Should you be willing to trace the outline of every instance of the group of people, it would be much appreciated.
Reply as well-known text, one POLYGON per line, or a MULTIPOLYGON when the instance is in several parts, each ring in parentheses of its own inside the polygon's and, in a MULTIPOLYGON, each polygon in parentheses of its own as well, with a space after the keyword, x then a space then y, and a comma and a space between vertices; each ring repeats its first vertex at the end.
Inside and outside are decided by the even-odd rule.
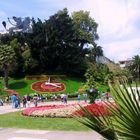
MULTIPOLYGON (((32 97, 29 95, 24 95, 22 98, 22 106, 23 108, 30 107, 31 101, 32 99, 35 107, 38 105, 38 101, 39 101, 43 102, 44 98, 43 96, 38 96, 37 94, 32 97)), ((13 108, 20 108, 21 106, 21 100, 19 96, 13 94, 11 97, 12 107, 13 108)))
POLYGON ((14 94, 11 96, 12 108, 20 108, 20 97, 14 94))
POLYGON ((44 98, 43 95, 38 95, 36 94, 32 97, 28 95, 23 96, 23 100, 22 98, 23 103, 23 107, 27 108, 26 107, 26 106, 29 107, 30 107, 31 100, 33 100, 34 106, 37 107, 38 105, 38 101, 43 102, 44 102, 44 98))
MULTIPOLYGON (((33 102, 35 107, 37 106, 39 101, 42 102, 44 102, 45 97, 44 99, 43 95, 39 95, 35 94, 32 98, 30 95, 24 95, 22 98, 22 100, 19 95, 14 94, 10 96, 6 96, 4 101, 7 105, 8 104, 12 103, 12 108, 18 108, 22 107, 26 108, 26 107, 30 107, 31 99, 33 102), (22 102, 22 106, 21 105, 22 102)), ((100 100, 101 98, 101 101, 106 101, 106 100, 108 101, 110 97, 109 91, 105 92, 100 92, 96 89, 97 90, 93 89, 92 88, 93 92, 92 90, 94 98, 94 102, 96 98, 97 100, 97 96, 100 100), (94 95, 95 93, 95 97, 94 95)), ((82 94, 79 93, 77 96, 77 101, 79 104, 81 100, 84 100, 85 103, 87 103, 87 97, 88 93, 87 95, 88 92, 86 92, 82 94)), ((67 100, 68 98, 67 94, 64 94, 64 93, 60 95, 61 101, 65 104, 67 104, 67 100)), ((56 95, 53 95, 51 99, 52 100, 54 101, 58 99, 56 95)), ((3 106, 3 101, 0 97, 0 106, 3 106)), ((91 92, 90 89, 89 92, 91 92)), ((48 100, 47 97, 46 100, 48 100)))
MULTIPOLYGON (((85 102, 86 104, 87 102, 87 93, 83 93, 83 99, 85 102)), ((77 97, 77 100, 80 104, 81 98, 81 94, 79 93, 77 97)))

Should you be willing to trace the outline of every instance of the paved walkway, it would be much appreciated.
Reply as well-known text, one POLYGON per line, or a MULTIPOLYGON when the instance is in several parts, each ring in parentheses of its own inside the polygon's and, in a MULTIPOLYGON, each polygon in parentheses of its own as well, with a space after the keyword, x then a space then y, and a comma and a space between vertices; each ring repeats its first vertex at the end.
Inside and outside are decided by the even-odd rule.
MULTIPOLYGON (((0 140, 101 140, 101 136, 95 132, 93 131, 88 132, 84 132, 66 131, 52 131, 36 130, 18 129, 4 128, 0 128, 0 140)), ((3 105, 5 106, 0 106, 0 114, 4 114, 12 112, 19 111, 24 109, 26 108, 14 109, 13 109, 11 105, 3 105)), ((57 102, 53 102, 39 103, 38 106, 43 105, 50 105, 59 104, 63 104, 62 102, 58 101, 57 102)), ((68 101, 68 105, 69 104, 77 103, 77 101, 68 101)), ((31 105, 32 108, 34 106, 32 102, 31 105)))
POLYGON ((0 131, 0 139, 3 140, 101 140, 100 134, 99 136, 97 133, 93 132, 77 132, 69 131, 71 132, 61 131, 51 131, 35 130, 31 130, 19 129, 15 129, 1 128, 0 131))

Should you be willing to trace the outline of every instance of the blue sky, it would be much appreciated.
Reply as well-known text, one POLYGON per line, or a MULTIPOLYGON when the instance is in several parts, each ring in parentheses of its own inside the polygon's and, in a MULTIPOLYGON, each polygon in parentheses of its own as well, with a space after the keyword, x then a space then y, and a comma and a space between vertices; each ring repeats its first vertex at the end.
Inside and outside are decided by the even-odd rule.
MULTIPOLYGON (((38 17, 42 19, 47 19, 52 15, 58 11, 64 8, 68 8, 70 14, 74 11, 82 10, 89 11, 90 11, 90 16, 95 19, 95 21, 99 24, 98 31, 100 39, 99 38, 98 45, 99 45, 103 47, 104 53, 107 57, 117 62, 117 61, 122 60, 133 57, 135 55, 140 55, 140 11, 139 7, 140 3, 140 0, 4 0, 6 1, 2 0, 0 2, 0 22, 1 22, 8 19, 6 18, 14 16, 20 17, 18 16, 24 17, 28 16, 37 18, 38 17)), ((4 29, 1 23, 0 26, 0 30, 4 30, 4 29)))

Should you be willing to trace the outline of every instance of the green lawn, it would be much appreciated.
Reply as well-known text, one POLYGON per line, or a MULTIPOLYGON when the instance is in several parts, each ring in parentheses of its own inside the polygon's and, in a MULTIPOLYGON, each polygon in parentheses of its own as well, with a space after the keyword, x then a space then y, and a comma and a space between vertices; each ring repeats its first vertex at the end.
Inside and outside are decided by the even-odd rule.
MULTIPOLYGON (((16 91, 21 95, 19 96, 22 96, 26 94, 30 94, 34 93, 43 94, 47 95, 49 97, 53 95, 53 94, 52 92, 51 94, 42 93, 38 92, 32 90, 31 87, 32 83, 40 81, 38 80, 34 80, 18 79, 9 79, 9 89, 12 89, 16 91)), ((66 88, 66 90, 64 92, 68 94, 70 98, 70 94, 71 96, 72 97, 77 97, 78 92, 77 94, 79 88, 83 85, 85 81, 83 79, 77 78, 67 77, 67 79, 63 80, 59 80, 59 82, 61 82, 65 84, 66 88)), ((108 87, 104 85, 100 85, 98 82, 97 84, 99 91, 103 91, 105 92, 107 88, 108 87)), ((0 82, 0 86, 2 90, 3 88, 3 81, 1 78, 0 82)), ((4 96, 10 93, 5 92, 2 92, 2 96, 4 96)), ((54 93, 55 94, 58 95, 62 94, 60 93, 54 93)))
POLYGON ((73 119, 71 118, 41 118, 25 117, 21 115, 21 112, 15 112, 13 113, 12 113, 0 115, 0 127, 17 128, 33 129, 48 130, 55 130, 72 131, 90 131, 90 129, 73 119))
MULTIPOLYGON (((30 94, 31 93, 36 93, 34 92, 38 93, 37 92, 32 90, 31 88, 31 84, 40 80, 34 80, 18 79, 10 79, 9 82, 9 89, 12 89, 16 91, 21 95, 23 96, 24 95, 28 93, 30 94)), ((77 92, 79 88, 82 84, 83 83, 83 79, 73 78, 68 78, 65 80, 61 80, 59 81, 63 83, 66 85, 66 89, 65 92, 68 93, 72 93, 77 92)), ((3 80, 0 80, 0 86, 3 90, 3 80)), ((5 95, 9 93, 3 92, 4 96, 5 95)), ((42 93, 40 94, 44 94, 46 93, 42 93)))

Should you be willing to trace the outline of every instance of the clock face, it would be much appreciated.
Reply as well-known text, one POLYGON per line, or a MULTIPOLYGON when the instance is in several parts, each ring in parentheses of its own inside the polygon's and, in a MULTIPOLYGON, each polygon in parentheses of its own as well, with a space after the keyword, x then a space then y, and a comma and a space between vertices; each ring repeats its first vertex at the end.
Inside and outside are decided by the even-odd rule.
POLYGON ((45 81, 41 82, 39 82, 33 83, 31 87, 32 89, 32 90, 40 92, 60 92, 65 90, 65 85, 62 83, 48 83, 45 81))

